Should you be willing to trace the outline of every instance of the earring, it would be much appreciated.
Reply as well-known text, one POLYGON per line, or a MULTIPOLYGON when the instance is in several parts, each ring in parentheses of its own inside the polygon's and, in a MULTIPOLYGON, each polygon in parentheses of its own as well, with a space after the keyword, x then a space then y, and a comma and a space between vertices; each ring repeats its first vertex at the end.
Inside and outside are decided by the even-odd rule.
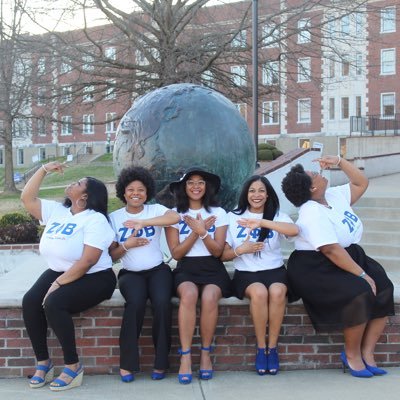
POLYGON ((81 209, 85 209, 87 205, 87 203, 86 199, 81 198, 77 200, 75 204, 76 204, 77 207, 81 209), (81 200, 82 202, 83 200, 84 204, 83 206, 79 204, 81 200))

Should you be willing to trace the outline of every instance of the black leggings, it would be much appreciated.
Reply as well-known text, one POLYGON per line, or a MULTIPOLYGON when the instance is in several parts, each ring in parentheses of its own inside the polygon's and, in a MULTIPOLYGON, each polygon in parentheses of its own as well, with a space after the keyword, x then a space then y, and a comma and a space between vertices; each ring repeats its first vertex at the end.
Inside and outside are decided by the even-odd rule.
POLYGON ((37 361, 43 361, 49 359, 49 354, 47 340, 47 329, 48 325, 52 328, 61 345, 63 351, 65 364, 73 364, 79 361, 76 349, 74 325, 72 315, 86 310, 97 305, 107 299, 111 298, 116 285, 115 273, 110 269, 90 274, 86 274, 74 282, 61 286, 48 296, 43 307, 42 302, 51 284, 62 273, 47 269, 38 279, 28 292, 24 295, 22 303, 24 321, 37 361))
POLYGON ((172 274, 170 268, 167 264, 163 263, 149 270, 137 272, 121 270, 119 274, 119 285, 121 293, 126 300, 120 335, 120 368, 130 371, 139 371, 139 357, 138 340, 142 327, 145 314, 147 299, 150 299, 152 308, 153 319, 152 330, 152 336, 155 349, 155 354, 154 369, 164 370, 168 368, 168 356, 170 348, 171 322, 172 304, 171 306, 172 288, 172 274))

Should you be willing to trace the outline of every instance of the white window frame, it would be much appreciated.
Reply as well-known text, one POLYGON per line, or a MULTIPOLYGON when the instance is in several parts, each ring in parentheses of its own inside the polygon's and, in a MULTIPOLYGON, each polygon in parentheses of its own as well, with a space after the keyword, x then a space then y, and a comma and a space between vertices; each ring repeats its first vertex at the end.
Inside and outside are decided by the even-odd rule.
POLYGON ((37 65, 37 74, 40 75, 44 75, 46 72, 46 58, 42 56, 43 57, 39 57, 37 65))
POLYGON ((297 24, 298 32, 297 39, 297 43, 299 44, 310 43, 311 41, 311 33, 309 29, 310 29, 311 24, 309 19, 300 19, 297 24))
POLYGON ((238 66, 231 66, 231 70, 232 82, 234 85, 242 87, 247 85, 247 76, 246 66, 240 65, 236 65, 238 66))
POLYGON ((94 101, 95 97, 94 92, 94 85, 88 85, 90 86, 85 86, 83 89, 83 96, 82 101, 85 102, 90 102, 94 101))
POLYGON ((247 104, 245 103, 235 103, 235 105, 237 109, 244 119, 247 120, 247 104))
POLYGON ((37 104, 37 106, 44 106, 46 105, 45 96, 46 92, 46 88, 42 87, 38 87, 37 104))
POLYGON ((272 61, 264 64, 262 68, 262 81, 263 85, 278 85, 279 83, 279 75, 280 65, 279 61, 272 61))
POLYGON ((72 67, 69 61, 63 60, 62 61, 60 67, 60 73, 65 74, 70 73, 72 71, 72 67))
POLYGON ((115 61, 116 59, 116 48, 114 47, 107 47, 104 52, 105 58, 115 61))
POLYGON ((106 122, 105 133, 112 133, 116 131, 116 121, 115 119, 117 114, 114 112, 107 112, 106 115, 106 122))
POLYGON ((328 78, 334 78, 336 74, 336 60, 329 58, 328 61, 328 78))
POLYGON ((297 82, 309 82, 311 79, 311 60, 310 56, 305 58, 299 58, 298 60, 297 73, 298 73, 297 78, 297 82))
POLYGON ((215 88, 214 74, 211 71, 207 70, 203 72, 201 76, 202 82, 206 82, 207 83, 206 86, 211 88, 215 88))
POLYGON ((90 71, 94 69, 94 64, 93 66, 94 58, 94 57, 90 55, 84 55, 82 58, 83 63, 82 68, 82 69, 86 71, 90 71))
POLYGON ((46 158, 46 147, 42 147, 44 146, 40 147, 39 147, 38 151, 38 155, 39 161, 44 161, 46 158))
POLYGON ((4 165, 4 149, 2 148, 0 148, 0 165, 4 165))
POLYGON ((350 61, 348 55, 344 55, 342 56, 341 65, 341 77, 346 77, 350 76, 350 61))
POLYGON ((310 123, 311 121, 311 98, 304 98, 302 99, 298 99, 297 105, 298 107, 298 118, 297 123, 310 123), (305 118, 302 116, 304 113, 308 114, 308 118, 305 118))
POLYGON ((394 75, 396 72, 396 49, 394 48, 390 48, 388 49, 381 49, 381 60, 380 64, 381 68, 380 73, 382 75, 394 75))
POLYGON ((364 70, 363 65, 364 61, 363 56, 363 54, 359 52, 356 53, 355 64, 355 73, 358 77, 359 76, 363 75, 364 70))
POLYGON ((231 45, 232 48, 246 48, 247 46, 247 33, 246 29, 242 29, 244 30, 240 30, 232 40, 231 45))
POLYGON ((108 85, 105 92, 105 99, 108 100, 112 100, 116 99, 116 80, 114 79, 109 79, 111 80, 107 80, 108 84, 108 85))
POLYGON ((340 20, 340 35, 343 37, 350 35, 350 15, 344 15, 340 20))
POLYGON ((72 135, 72 116, 62 116, 61 119, 61 135, 63 136, 67 136, 72 135))
POLYGON ((354 113, 356 117, 361 117, 362 115, 362 96, 360 95, 356 95, 355 98, 355 111, 354 113))
POLYGON ((334 97, 330 97, 328 100, 328 116, 329 120, 335 120, 336 116, 336 109, 335 111, 336 105, 336 100, 334 97))
POLYGON ((364 33, 364 27, 365 23, 364 14, 361 12, 356 12, 353 14, 355 35, 358 37, 364 33))
POLYGON ((381 93, 381 99, 380 106, 381 118, 389 119, 393 119, 395 118, 396 102, 396 94, 393 92, 389 92, 387 93, 381 93), (388 103, 389 107, 392 104, 393 108, 393 114, 386 114, 384 113, 385 109, 385 103, 384 98, 389 98, 389 95, 393 100, 393 102, 391 103, 388 103))
POLYGON ((396 30, 396 7, 392 6, 390 6, 381 9, 380 22, 381 27, 379 32, 384 33, 395 32, 396 30))
POLYGON ((90 135, 95 133, 94 128, 94 114, 84 114, 83 116, 83 120, 82 133, 85 134, 90 134, 90 135))
POLYGON ((63 104, 67 104, 72 102, 72 86, 70 85, 62 85, 61 90, 61 96, 60 103, 63 104))
POLYGON ((24 149, 22 148, 17 148, 17 165, 24 165, 24 149))
POLYGON ((340 119, 343 120, 348 120, 350 115, 350 100, 348 96, 342 96, 340 102, 340 119), (347 102, 347 107, 345 107, 345 102, 347 102))
POLYGON ((46 123, 45 118, 41 117, 42 118, 37 118, 37 130, 38 136, 46 136, 46 123))
POLYGON ((273 100, 269 101, 266 101, 262 103, 262 124, 265 125, 279 125, 280 121, 279 115, 280 111, 279 110, 279 101, 273 100))
POLYGON ((279 47, 280 43, 280 30, 279 25, 272 23, 271 23, 264 25, 262 28, 262 34, 263 40, 262 38, 263 47, 266 48, 274 48, 279 47))

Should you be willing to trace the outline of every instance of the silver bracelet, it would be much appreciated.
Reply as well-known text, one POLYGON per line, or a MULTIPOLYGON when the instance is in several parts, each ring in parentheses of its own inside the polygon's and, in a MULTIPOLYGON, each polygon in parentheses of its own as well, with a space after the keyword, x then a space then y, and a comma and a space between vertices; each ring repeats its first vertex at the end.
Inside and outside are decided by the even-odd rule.
POLYGON ((363 278, 367 275, 365 271, 364 271, 358 276, 361 278, 363 278))
POLYGON ((337 155, 338 159, 337 163, 333 166, 338 167, 341 161, 341 156, 339 155, 337 155))
POLYGON ((127 253, 128 250, 125 246, 123 242, 121 242, 121 246, 127 253))
POLYGON ((202 241, 203 240, 208 236, 208 231, 206 231, 206 233, 202 236, 199 235, 199 237, 202 241))
POLYGON ((42 169, 46 172, 47 175, 49 172, 46 168, 44 164, 41 165, 42 169))

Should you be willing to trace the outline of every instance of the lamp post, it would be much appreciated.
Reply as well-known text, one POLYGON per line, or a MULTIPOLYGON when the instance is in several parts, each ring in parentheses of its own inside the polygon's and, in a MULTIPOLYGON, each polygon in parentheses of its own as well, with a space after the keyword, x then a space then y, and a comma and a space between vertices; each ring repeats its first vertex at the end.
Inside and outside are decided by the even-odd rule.
POLYGON ((252 0, 252 62, 253 82, 252 91, 253 113, 253 131, 254 135, 255 155, 255 164, 256 168, 259 166, 258 161, 258 0, 252 0))

